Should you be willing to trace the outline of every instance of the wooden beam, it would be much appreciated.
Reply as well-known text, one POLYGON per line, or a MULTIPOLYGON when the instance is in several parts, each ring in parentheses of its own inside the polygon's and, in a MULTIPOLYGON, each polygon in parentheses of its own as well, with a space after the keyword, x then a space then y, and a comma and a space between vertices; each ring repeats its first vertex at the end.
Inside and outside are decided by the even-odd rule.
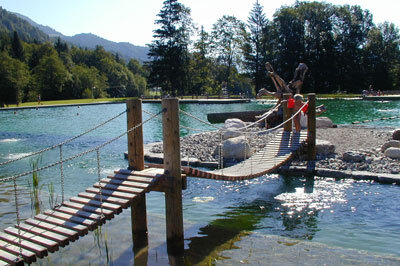
POLYGON ((183 255, 184 249, 183 213, 182 202, 182 185, 181 168, 179 122, 179 102, 177 98, 162 99, 162 107, 165 111, 163 114, 163 140, 164 162, 164 169, 167 176, 167 181, 170 185, 165 193, 166 209, 166 220, 167 242, 167 249, 170 254, 179 255, 183 255))
MULTIPOLYGON (((148 230, 147 223, 146 200, 145 192, 134 200, 131 205, 131 214, 132 236, 134 244, 134 250, 137 251, 148 245, 148 230)), ((128 134, 128 153, 129 169, 134 170, 141 171, 145 169, 144 162, 143 133, 143 127, 140 126, 128 134)), ((142 123, 142 103, 140 99, 127 100, 127 120, 128 130, 142 123)))
POLYGON ((308 161, 310 162, 315 161, 316 157, 316 114, 315 110, 316 104, 316 94, 314 93, 309 93, 308 96, 309 105, 307 111, 308 120, 307 124, 308 130, 307 140, 308 146, 308 161))

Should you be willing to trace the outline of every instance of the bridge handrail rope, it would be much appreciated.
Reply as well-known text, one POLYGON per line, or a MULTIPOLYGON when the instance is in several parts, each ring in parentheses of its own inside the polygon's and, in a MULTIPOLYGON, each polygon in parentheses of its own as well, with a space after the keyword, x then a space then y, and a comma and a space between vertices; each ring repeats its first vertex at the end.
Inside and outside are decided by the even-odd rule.
POLYGON ((275 106, 275 107, 264 114, 256 121, 250 124, 240 128, 233 130, 227 130, 221 127, 216 126, 195 116, 184 111, 180 109, 180 112, 200 122, 215 128, 221 131, 229 131, 240 132, 244 133, 240 130, 249 128, 252 126, 258 123, 268 117, 274 111, 281 105, 279 104, 275 106))
MULTIPOLYGON (((302 109, 310 102, 308 101, 303 104, 303 105, 298 111, 289 118, 273 128, 268 129, 255 132, 253 132, 241 131, 240 129, 249 127, 249 124, 248 126, 233 130, 228 130, 221 127, 219 127, 215 126, 208 122, 201 119, 182 110, 180 110, 182 113, 200 122, 211 126, 218 129, 223 132, 236 132, 245 134, 261 134, 271 132, 281 127, 286 123, 291 120, 302 111, 302 109)), ((251 124, 252 125, 259 122, 267 117, 268 116, 266 116, 251 124)), ((268 115, 270 115, 275 108, 269 113, 268 115)))
POLYGON ((117 136, 112 139, 90 149, 74 155, 64 159, 39 168, 37 168, 27 172, 21 173, 20 174, 0 179, 0 183, 2 183, 15 179, 31 174, 35 172, 39 172, 41 171, 55 166, 72 160, 90 153, 102 148, 117 140, 127 134, 145 124, 159 115, 165 111, 161 109, 161 111, 140 123, 121 134, 117 136))
POLYGON ((79 134, 60 143, 54 145, 35 152, 27 154, 27 155, 17 158, 13 159, 3 162, 0 163, 0 166, 7 165, 7 164, 31 157, 45 152, 51 150, 68 143, 76 139, 93 131, 117 118, 127 112, 126 111, 125 109, 124 111, 109 119, 86 131, 79 134))

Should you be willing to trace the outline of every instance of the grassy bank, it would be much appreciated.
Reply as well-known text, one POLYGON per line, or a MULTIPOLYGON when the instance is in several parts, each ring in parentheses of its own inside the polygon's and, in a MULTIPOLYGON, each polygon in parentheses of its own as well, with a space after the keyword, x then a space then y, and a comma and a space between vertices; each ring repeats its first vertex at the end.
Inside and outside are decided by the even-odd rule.
MULTIPOLYGON (((88 99, 77 99, 65 100, 43 101, 40 102, 40 106, 57 105, 85 104, 95 103, 110 102, 123 102, 127 100, 133 98, 128 98, 110 98, 88 99)), ((358 94, 318 94, 317 97, 320 98, 338 98, 336 99, 345 98, 351 98, 362 97, 358 94)), ((34 107, 39 106, 38 102, 25 102, 18 105, 12 104, 4 107, 6 108, 25 107, 34 107)), ((218 99, 220 96, 210 96, 209 99, 218 99)), ((192 99, 192 96, 184 96, 183 99, 192 99)), ((262 98, 268 99, 273 97, 267 96, 262 98)), ((204 97, 198 97, 198 99, 208 99, 204 97)), ((231 98, 241 98, 237 96, 231 98)), ((151 99, 147 97, 146 99, 151 99)), ((197 97, 194 98, 197 99, 197 97)))

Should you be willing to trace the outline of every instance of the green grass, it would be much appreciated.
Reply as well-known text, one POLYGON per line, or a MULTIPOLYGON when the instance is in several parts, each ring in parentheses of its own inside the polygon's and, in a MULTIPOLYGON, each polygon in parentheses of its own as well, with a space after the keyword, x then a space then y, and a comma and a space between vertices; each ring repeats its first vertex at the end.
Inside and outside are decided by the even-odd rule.
MULTIPOLYGON (((40 102, 40 106, 53 105, 77 104, 97 103, 104 102, 122 102, 127 100, 128 99, 134 99, 132 98, 125 97, 123 98, 108 98, 88 99, 80 99, 62 100, 46 101, 42 101, 40 102)), ((9 108, 18 107, 34 107, 39 106, 38 102, 23 102, 25 103, 20 103, 18 106, 14 104, 8 105, 9 108)))

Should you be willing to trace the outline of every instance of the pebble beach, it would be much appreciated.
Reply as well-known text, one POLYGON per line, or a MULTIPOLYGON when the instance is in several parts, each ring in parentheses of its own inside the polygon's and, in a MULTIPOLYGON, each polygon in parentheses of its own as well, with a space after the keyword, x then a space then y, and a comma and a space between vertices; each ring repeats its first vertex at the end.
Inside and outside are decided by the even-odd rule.
MULTIPOLYGON (((345 170, 366 171, 374 173, 400 174, 400 160, 385 157, 381 147, 387 142, 392 139, 393 128, 373 128, 356 125, 346 125, 333 128, 317 128, 317 141, 322 140, 327 141, 334 145, 335 149, 333 153, 325 155, 317 155, 316 167, 321 168, 337 170, 345 170), (344 160, 343 155, 346 152, 352 152, 364 158, 359 162, 344 160)), ((183 160, 185 157, 196 158, 203 162, 218 162, 218 156, 215 151, 217 146, 221 143, 220 133, 217 130, 203 133, 186 136, 181 141, 181 156, 183 160)), ((261 128, 251 128, 246 137, 252 150, 257 151, 263 148, 275 134, 274 132, 263 134, 253 134, 257 132, 262 132, 261 128)), ((307 163, 299 153, 291 162, 291 166, 303 166, 307 163)), ((151 152, 156 153, 162 153, 162 144, 152 145, 151 152)))

